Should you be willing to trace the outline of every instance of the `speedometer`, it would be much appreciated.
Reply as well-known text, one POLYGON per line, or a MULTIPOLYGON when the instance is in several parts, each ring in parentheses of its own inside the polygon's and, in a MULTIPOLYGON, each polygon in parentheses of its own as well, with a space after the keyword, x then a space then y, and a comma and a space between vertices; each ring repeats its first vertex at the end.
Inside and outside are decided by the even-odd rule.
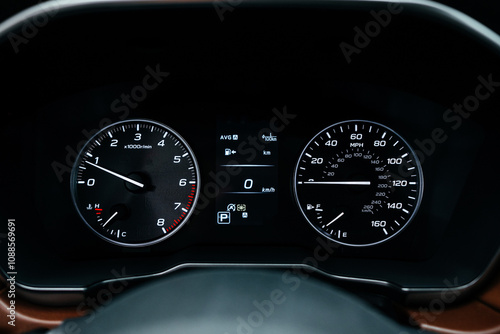
POLYGON ((404 139, 391 129, 381 124, 369 121, 353 120, 338 123, 330 126, 314 136, 302 151, 295 169, 293 184, 295 197, 303 216, 319 233, 332 240, 348 246, 368 246, 378 244, 392 238, 400 232, 410 223, 417 213, 423 193, 423 178, 421 166, 415 153, 404 139))

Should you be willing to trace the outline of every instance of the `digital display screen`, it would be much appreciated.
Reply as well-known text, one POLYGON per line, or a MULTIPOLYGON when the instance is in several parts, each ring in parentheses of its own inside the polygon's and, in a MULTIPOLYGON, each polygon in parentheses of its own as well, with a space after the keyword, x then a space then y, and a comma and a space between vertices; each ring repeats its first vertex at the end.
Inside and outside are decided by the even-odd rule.
POLYGON ((217 175, 223 176, 220 191, 216 199, 216 222, 220 225, 260 225, 273 218, 277 212, 278 172, 278 136, 266 127, 266 122, 240 122, 223 120, 218 120, 217 125, 216 162, 217 175))

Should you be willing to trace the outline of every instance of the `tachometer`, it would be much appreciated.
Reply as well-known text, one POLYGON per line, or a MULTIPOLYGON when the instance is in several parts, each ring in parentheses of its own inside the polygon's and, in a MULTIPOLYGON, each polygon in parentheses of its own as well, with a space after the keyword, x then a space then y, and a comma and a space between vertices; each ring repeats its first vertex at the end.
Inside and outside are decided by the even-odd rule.
POLYGON ((353 120, 338 123, 328 127, 316 135, 306 146, 301 154, 295 170, 293 186, 296 199, 302 213, 308 222, 320 233, 330 239, 342 244, 352 246, 368 246, 383 242, 396 235, 408 225, 418 211, 423 191, 423 177, 421 167, 416 155, 407 142, 395 132, 384 125, 369 121, 353 120))
POLYGON ((198 196, 199 171, 196 160, 189 146, 180 135, 170 128, 162 124, 147 120, 130 120, 113 124, 101 130, 84 146, 76 160, 71 174, 71 191, 77 211, 88 226, 103 239, 115 244, 134 247, 154 244, 171 236, 187 221, 193 210, 198 196))

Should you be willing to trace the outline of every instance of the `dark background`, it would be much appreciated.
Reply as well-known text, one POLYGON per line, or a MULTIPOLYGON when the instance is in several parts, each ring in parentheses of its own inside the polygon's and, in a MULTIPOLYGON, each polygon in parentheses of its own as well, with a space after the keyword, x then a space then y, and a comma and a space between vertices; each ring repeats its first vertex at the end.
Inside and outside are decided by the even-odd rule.
MULTIPOLYGON (((489 0, 443 0, 438 2, 458 10, 472 17, 496 32, 500 35, 500 21, 497 14, 500 13, 500 2, 489 0)), ((9 17, 22 10, 43 1, 29 0, 0 0, 0 21, 3 21, 9 17)))

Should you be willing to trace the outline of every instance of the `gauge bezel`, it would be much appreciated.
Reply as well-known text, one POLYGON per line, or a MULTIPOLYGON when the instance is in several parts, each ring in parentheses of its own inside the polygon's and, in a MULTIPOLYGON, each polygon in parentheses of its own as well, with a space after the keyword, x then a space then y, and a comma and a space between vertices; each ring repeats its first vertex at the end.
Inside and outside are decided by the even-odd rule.
POLYGON ((195 154, 185 139, 176 131, 170 127, 160 122, 148 119, 140 118, 138 119, 122 120, 106 126, 101 129, 88 140, 79 152, 72 167, 70 179, 70 191, 73 204, 79 216, 90 230, 99 237, 107 242, 121 247, 134 248, 147 247, 161 242, 169 238, 175 234, 188 222, 196 207, 200 191, 200 169, 195 154), (167 131, 178 139, 190 154, 194 167, 196 178, 196 189, 191 207, 189 211, 180 223, 175 229, 165 235, 150 241, 139 243, 130 243, 122 242, 109 238, 95 229, 82 214, 77 204, 76 181, 77 169, 81 161, 81 157, 87 150, 89 145, 93 143, 101 134, 107 131, 111 128, 114 128, 124 124, 135 123, 148 123, 159 127, 167 131))
POLYGON ((374 121, 359 119, 354 119, 352 120, 344 120, 330 125, 317 132, 307 143, 302 150, 296 161, 293 174, 292 185, 294 201, 301 213, 304 219, 322 236, 334 242, 344 246, 355 247, 361 248, 378 245, 386 242, 398 235, 409 226, 417 214, 421 205, 424 191, 424 176, 420 160, 411 145, 397 132, 385 125, 374 121), (388 237, 376 242, 364 244, 355 244, 343 242, 332 238, 330 235, 310 221, 303 209, 298 197, 297 188, 297 178, 299 165, 306 151, 318 136, 330 129, 347 123, 368 123, 385 129, 396 135, 407 148, 414 159, 419 179, 418 192, 418 197, 412 213, 405 224, 399 229, 388 237))

